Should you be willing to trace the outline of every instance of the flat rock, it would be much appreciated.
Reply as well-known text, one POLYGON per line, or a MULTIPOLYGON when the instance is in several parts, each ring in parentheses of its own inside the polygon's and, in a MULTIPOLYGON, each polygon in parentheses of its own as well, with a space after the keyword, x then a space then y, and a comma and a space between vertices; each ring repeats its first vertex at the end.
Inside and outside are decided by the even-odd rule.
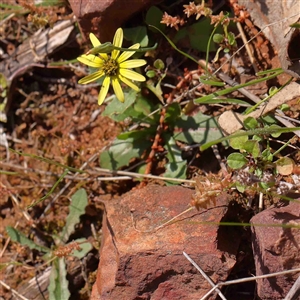
POLYGON ((105 203, 106 210, 103 225, 103 235, 100 253, 100 261, 97 276, 97 280, 93 288, 91 300, 102 299, 149 299, 153 300, 172 299, 187 299, 192 300, 201 298, 211 287, 208 283, 183 255, 183 250, 199 265, 214 282, 225 281, 236 262, 235 257, 240 238, 231 233, 229 238, 224 230, 218 237, 218 225, 228 210, 228 199, 226 195, 219 196, 211 209, 197 211, 193 209, 177 218, 173 223, 157 228, 164 223, 186 210, 190 201, 193 190, 177 186, 169 187, 151 185, 141 189, 137 189, 125 194, 121 200, 110 201, 105 203))
MULTIPOLYGON (((251 219, 252 241, 254 255, 256 268, 256 275, 264 275, 285 270, 289 270, 299 268, 300 260, 300 253, 299 249, 300 241, 300 233, 299 229, 300 221, 300 202, 291 202, 289 205, 281 207, 267 209, 255 216, 251 219)), ((257 293, 261 300, 268 300, 284 299, 290 289, 300 274, 293 273, 292 274, 257 280, 257 293)))

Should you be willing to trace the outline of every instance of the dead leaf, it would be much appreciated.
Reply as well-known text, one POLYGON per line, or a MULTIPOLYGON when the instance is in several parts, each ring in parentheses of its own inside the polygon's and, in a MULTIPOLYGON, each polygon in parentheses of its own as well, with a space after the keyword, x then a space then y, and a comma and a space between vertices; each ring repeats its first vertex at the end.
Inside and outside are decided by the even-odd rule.
POLYGON ((296 28, 291 28, 290 25, 296 22, 300 19, 300 5, 299 0, 278 1, 270 0, 258 0, 254 1, 244 0, 239 0, 239 4, 245 6, 249 13, 255 25, 260 28, 268 39, 270 40, 278 54, 283 70, 292 76, 300 79, 300 60, 299 56, 300 34, 300 30, 296 28))

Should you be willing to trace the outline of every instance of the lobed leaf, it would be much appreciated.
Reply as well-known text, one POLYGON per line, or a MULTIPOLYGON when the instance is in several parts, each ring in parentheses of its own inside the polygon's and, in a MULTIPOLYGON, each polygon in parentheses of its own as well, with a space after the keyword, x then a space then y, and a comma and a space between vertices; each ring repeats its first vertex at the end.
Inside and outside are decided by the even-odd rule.
POLYGON ((60 236, 62 241, 65 243, 73 232, 75 228, 75 225, 80 222, 80 216, 84 214, 85 214, 85 209, 88 203, 87 195, 85 189, 79 189, 71 198, 71 202, 69 206, 69 213, 67 217, 65 226, 64 227, 60 236))
POLYGON ((28 246, 30 249, 34 249, 38 251, 45 252, 50 252, 50 249, 46 247, 41 246, 37 244, 28 238, 21 232, 14 228, 10 226, 7 226, 6 229, 7 232, 12 241, 17 242, 24 246, 28 246))

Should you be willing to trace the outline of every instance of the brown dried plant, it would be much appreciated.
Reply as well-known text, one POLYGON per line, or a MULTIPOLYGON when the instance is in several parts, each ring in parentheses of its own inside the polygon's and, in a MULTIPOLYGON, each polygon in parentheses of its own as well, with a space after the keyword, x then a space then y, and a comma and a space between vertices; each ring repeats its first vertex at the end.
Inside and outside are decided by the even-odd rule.
POLYGON ((233 183, 231 179, 231 174, 226 175, 224 179, 221 180, 219 177, 213 174, 209 174, 208 176, 201 175, 196 177, 195 192, 192 197, 192 201, 191 201, 190 205, 195 207, 198 211, 201 208, 207 208, 209 204, 214 203, 212 204, 216 205, 216 198, 222 193, 226 191, 231 187, 233 183))
POLYGON ((49 6, 36 6, 32 0, 19 0, 19 4, 30 12, 27 17, 27 21, 32 23, 34 25, 39 28, 48 26, 52 28, 56 21, 60 19, 61 18, 57 15, 65 14, 65 7, 49 6))
MULTIPOLYGON (((183 5, 184 9, 183 11, 186 15, 188 19, 191 15, 196 15, 196 20, 198 20, 202 15, 205 16, 209 16, 213 13, 211 9, 207 7, 207 5, 204 0, 203 0, 201 4, 197 4, 197 5, 193 2, 191 2, 187 5, 183 5)), ((168 26, 173 27, 178 31, 179 30, 179 26, 183 26, 186 22, 184 19, 177 16, 174 17, 165 12, 160 23, 164 24, 168 26)))
POLYGON ((165 12, 160 23, 164 24, 168 26, 173 27, 178 31, 179 29, 179 25, 182 26, 184 25, 185 21, 178 16, 173 17, 165 12))
POLYGON ((202 3, 197 5, 193 2, 191 2, 187 5, 183 5, 184 9, 185 8, 183 12, 187 15, 188 19, 191 15, 196 15, 196 20, 198 20, 202 15, 205 16, 209 16, 212 14, 212 10, 206 6, 206 4, 204 0, 202 0, 202 3))
POLYGON ((74 241, 66 245, 60 246, 55 250, 53 252, 54 255, 58 257, 65 257, 69 255, 75 250, 81 250, 81 249, 78 243, 74 241))

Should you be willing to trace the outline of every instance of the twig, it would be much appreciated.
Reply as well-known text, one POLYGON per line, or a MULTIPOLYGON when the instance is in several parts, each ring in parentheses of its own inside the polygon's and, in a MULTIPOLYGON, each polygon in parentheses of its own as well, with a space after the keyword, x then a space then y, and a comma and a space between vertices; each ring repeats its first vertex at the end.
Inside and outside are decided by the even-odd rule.
POLYGON ((259 211, 262 211, 263 209, 263 194, 261 191, 259 194, 259 211))
POLYGON ((228 175, 228 171, 224 162, 223 162, 218 149, 217 145, 212 145, 212 149, 215 156, 218 161, 221 168, 222 172, 224 176, 224 177, 228 175))
MULTIPOLYGON (((95 168, 93 169, 99 172, 112 174, 123 175, 128 176, 128 179, 132 179, 132 177, 137 178, 145 178, 158 179, 162 180, 178 182, 194 184, 195 182, 194 180, 190 180, 174 178, 165 177, 157 176, 149 174, 141 174, 132 172, 124 171, 114 171, 107 169, 97 168, 95 168)), ((87 173, 92 174, 100 174, 94 171, 90 171, 87 173)))
POLYGON ((284 299, 285 300, 292 300, 298 298, 300 294, 300 275, 297 280, 295 282, 290 290, 284 299))
MULTIPOLYGON (((33 219, 31 217, 28 212, 22 209, 20 205, 20 203, 16 196, 9 190, 8 189, 9 193, 9 194, 11 198, 15 204, 22 213, 26 220, 30 223, 33 228, 37 227, 36 226, 34 223, 33 219)), ((1 186, 2 186, 6 187, 4 186, 0 181, 1 186)))
POLYGON ((16 297, 20 297, 18 298, 24 300, 28 300, 30 299, 26 298, 18 293, 17 291, 13 289, 1 280, 0 279, 0 284, 8 290, 12 292, 16 297))
POLYGON ((155 228, 155 232, 156 231, 160 229, 169 224, 184 214, 194 209, 195 207, 193 206, 189 208, 177 215, 168 221, 159 226, 155 228))
POLYGON ((252 281, 259 279, 275 277, 279 275, 283 275, 290 274, 296 272, 300 272, 300 268, 298 268, 296 269, 283 271, 270 274, 257 276, 244 278, 242 279, 233 280, 225 282, 218 283, 217 285, 210 290, 207 294, 203 296, 200 300, 204 300, 217 288, 223 286, 241 283, 252 281))
POLYGON ((1 21, 0 22, 0 27, 6 22, 13 18, 15 15, 15 13, 11 13, 13 14, 8 15, 6 18, 1 21))
MULTIPOLYGON (((47 206, 44 211, 41 217, 44 217, 46 213, 51 207, 58 197, 60 197, 69 186, 72 182, 73 181, 70 181, 65 184, 65 185, 54 197, 47 206)), ((83 170, 90 162, 94 160, 98 157, 98 153, 97 153, 92 156, 81 166, 79 170, 83 170)), ((80 174, 79 172, 76 172, 73 177, 74 178, 80 174)))
POLYGON ((256 73, 259 71, 256 65, 255 64, 253 55, 248 43, 247 44, 247 39, 246 37, 243 29, 240 22, 237 22, 236 24, 242 39, 245 45, 246 50, 248 54, 249 58, 253 68, 256 73))
POLYGON ((7 140, 7 137, 2 124, 0 124, 0 146, 4 146, 6 150, 6 159, 8 162, 10 158, 9 147, 7 140))
MULTIPOLYGON (((143 178, 156 179, 168 181, 172 181, 176 182, 194 184, 195 182, 194 180, 182 179, 172 178, 152 175, 150 174, 141 174, 133 172, 125 171, 116 171, 108 169, 98 168, 93 168, 93 170, 86 170, 86 175, 92 175, 97 176, 101 173, 115 175, 119 175, 121 176, 108 177, 104 177, 90 178, 79 176, 67 175, 63 178, 69 179, 73 181, 89 181, 96 180, 100 181, 115 180, 130 180, 133 178, 143 178)), ((43 174, 49 176, 58 176, 58 174, 52 172, 46 171, 30 168, 24 168, 24 167, 0 161, 0 165, 16 169, 26 170, 30 172, 34 172, 39 174, 43 174)))
MULTIPOLYGON (((256 103, 258 103, 262 100, 261 99, 244 88, 241 88, 237 90, 246 97, 256 103)), ((218 72, 217 76, 225 82, 227 83, 231 86, 236 86, 240 84, 230 78, 229 76, 220 71, 221 72, 218 72)))
POLYGON ((222 293, 217 287, 214 283, 210 278, 211 277, 207 276, 205 272, 191 259, 189 255, 184 252, 183 253, 183 254, 186 258, 201 274, 209 283, 216 291, 221 299, 226 300, 225 296, 222 293))

